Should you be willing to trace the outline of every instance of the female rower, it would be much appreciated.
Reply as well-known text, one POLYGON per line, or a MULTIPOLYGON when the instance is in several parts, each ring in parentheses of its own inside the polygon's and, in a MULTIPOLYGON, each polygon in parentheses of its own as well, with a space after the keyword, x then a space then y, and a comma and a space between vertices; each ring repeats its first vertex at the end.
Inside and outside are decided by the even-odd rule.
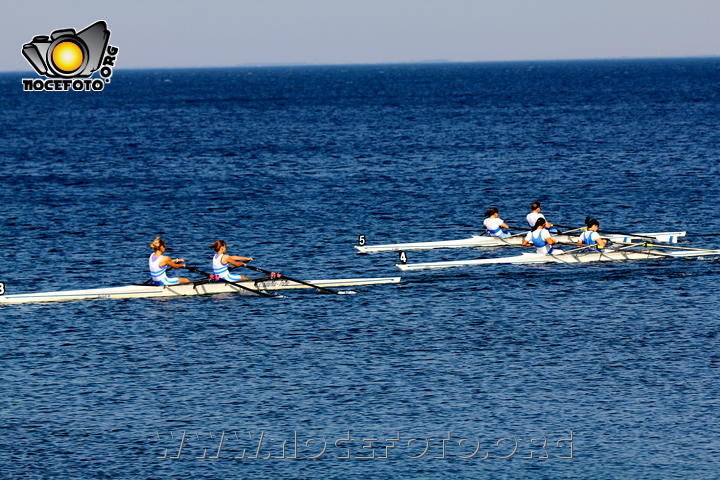
POLYGON ((190 283, 190 280, 186 278, 175 278, 167 277, 166 272, 169 266, 175 269, 185 267, 184 259, 180 258, 176 259, 172 259, 167 256, 163 255, 166 248, 165 242, 160 237, 156 237, 153 242, 149 245, 153 252, 149 259, 149 268, 153 282, 157 285, 172 285, 190 283))
POLYGON ((499 210, 495 207, 491 207, 485 214, 486 218, 483 223, 483 224, 490 234, 491 236, 496 237, 502 238, 510 236, 510 234, 502 229, 510 228, 499 217, 499 210))
POLYGON ((530 228, 534 227, 538 219, 541 218, 546 221, 546 228, 550 228, 554 225, 548 221, 541 212, 541 206, 540 202, 533 202, 531 205, 531 213, 527 215, 526 219, 530 228))
POLYGON ((216 251, 216 253, 213 258, 213 269, 214 273, 224 280, 235 281, 248 280, 246 276, 232 274, 228 269, 228 264, 231 264, 237 267, 245 266, 247 262, 253 261, 252 257, 231 256, 227 254, 227 249, 226 242, 222 240, 218 240, 209 247, 216 251))
POLYGON ((565 253, 561 250, 554 250, 553 246, 557 243, 555 239, 552 238, 549 232, 546 228, 548 224, 544 218, 538 218, 532 229, 523 240, 522 245, 525 246, 535 246, 537 254, 552 254, 565 253))
POLYGON ((605 248, 608 240, 601 238, 598 232, 599 226, 599 222, 595 219, 588 219, 586 223, 587 225, 587 230, 582 233, 579 238, 577 243, 578 247, 587 246, 592 246, 592 250, 605 248))

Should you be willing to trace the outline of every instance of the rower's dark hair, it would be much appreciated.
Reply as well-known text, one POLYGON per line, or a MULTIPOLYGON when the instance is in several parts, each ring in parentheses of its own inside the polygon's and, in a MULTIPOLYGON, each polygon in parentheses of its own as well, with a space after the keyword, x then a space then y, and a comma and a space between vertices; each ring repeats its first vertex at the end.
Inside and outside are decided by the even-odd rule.
POLYGON ((213 244, 209 246, 209 248, 214 249, 217 253, 222 247, 226 246, 226 242, 222 240, 218 240, 213 243, 213 244))
POLYGON ((598 220, 588 217, 586 217, 585 222, 588 228, 593 226, 594 225, 600 226, 598 220))
POLYGON ((535 231, 539 228, 543 227, 546 223, 546 220, 543 218, 541 217, 537 219, 535 224, 531 230, 531 231, 535 231))
POLYGON ((499 213, 499 210, 495 207, 490 207, 485 213, 485 217, 489 217, 497 213, 499 213))
POLYGON ((165 242, 158 236, 156 236, 152 243, 148 245, 153 251, 157 251, 160 248, 165 246, 165 242))
POLYGON ((537 210, 536 209, 541 207, 541 206, 540 202, 533 202, 531 205, 531 211, 537 210))

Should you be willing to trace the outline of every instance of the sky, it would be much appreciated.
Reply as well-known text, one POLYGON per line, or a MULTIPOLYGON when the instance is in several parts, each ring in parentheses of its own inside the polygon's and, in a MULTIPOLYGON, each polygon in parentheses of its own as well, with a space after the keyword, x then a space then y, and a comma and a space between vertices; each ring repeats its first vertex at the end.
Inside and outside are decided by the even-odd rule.
POLYGON ((720 56, 720 0, 201 0, 7 0, 3 3, 0 36, 0 71, 32 71, 20 51, 36 35, 49 35, 55 29, 73 28, 78 31, 99 20, 106 21, 111 32, 110 44, 120 48, 116 68, 226 67, 252 65, 303 64, 354 64, 441 61, 468 62, 577 59, 720 56))

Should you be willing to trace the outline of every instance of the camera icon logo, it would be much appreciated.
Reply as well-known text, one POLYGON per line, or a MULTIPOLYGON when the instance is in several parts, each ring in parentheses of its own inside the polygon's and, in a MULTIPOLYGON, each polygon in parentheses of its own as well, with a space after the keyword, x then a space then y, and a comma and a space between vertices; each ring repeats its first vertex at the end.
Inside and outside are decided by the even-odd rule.
POLYGON ((48 36, 35 36, 31 42, 23 45, 22 54, 38 74, 51 78, 87 78, 100 68, 104 53, 109 41, 110 33, 104 21, 99 21, 78 32, 71 28, 55 30, 48 36))

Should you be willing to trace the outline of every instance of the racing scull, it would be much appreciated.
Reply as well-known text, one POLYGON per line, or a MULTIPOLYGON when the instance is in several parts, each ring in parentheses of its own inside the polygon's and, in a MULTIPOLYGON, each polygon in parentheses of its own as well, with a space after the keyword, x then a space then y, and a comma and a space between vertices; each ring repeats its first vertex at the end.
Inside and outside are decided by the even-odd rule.
POLYGON ((580 251, 552 254, 524 253, 520 255, 507 257, 476 259, 408 264, 404 263, 396 264, 398 268, 404 271, 432 269, 498 264, 527 264, 550 263, 566 263, 570 264, 605 261, 619 261, 657 259, 666 257, 679 258, 691 258, 709 256, 720 256, 720 250, 709 250, 695 249, 663 251, 652 249, 636 249, 632 250, 619 248, 620 249, 608 249, 601 251, 580 251))
MULTIPOLYGON (((354 247, 361 253, 372 253, 386 251, 424 250, 431 249, 489 247, 514 246, 520 246, 525 235, 521 234, 503 238, 484 235, 476 235, 465 239, 430 242, 406 243, 374 245, 366 245, 364 236, 359 237, 359 244, 354 247)), ((686 236, 686 231, 675 232, 636 233, 627 235, 606 234, 601 237, 615 243, 643 242, 652 239, 657 242, 677 243, 679 237, 686 236)), ((563 234, 553 235, 553 238, 562 243, 576 243, 581 232, 575 234, 563 234)))
POLYGON ((245 295, 254 295, 254 291, 273 291, 295 289, 310 289, 315 286, 323 288, 344 287, 354 287, 368 285, 399 283, 401 277, 379 277, 377 278, 359 278, 343 279, 309 280, 304 284, 286 279, 251 280, 233 283, 221 282, 202 282, 174 285, 134 285, 94 289, 7 295, 0 295, 0 304, 33 303, 74 300, 172 297, 230 293, 245 295))

